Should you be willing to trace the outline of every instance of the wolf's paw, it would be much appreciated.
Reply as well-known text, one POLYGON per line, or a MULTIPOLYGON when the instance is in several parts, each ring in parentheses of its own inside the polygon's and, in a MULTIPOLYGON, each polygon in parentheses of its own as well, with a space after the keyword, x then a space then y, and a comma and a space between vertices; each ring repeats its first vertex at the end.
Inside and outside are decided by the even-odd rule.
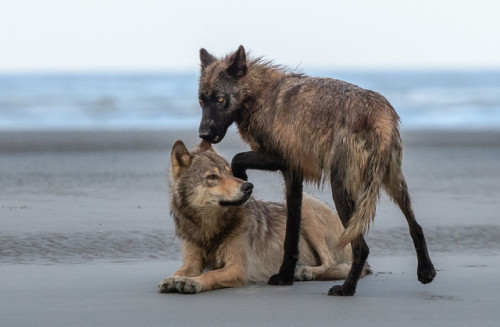
POLYGON ((295 280, 298 281, 310 281, 314 279, 314 276, 308 266, 297 266, 296 270, 295 271, 295 280))
POLYGON ((177 291, 177 292, 185 294, 195 294, 201 292, 202 288, 202 286, 199 282, 192 278, 186 277, 182 277, 178 279, 178 280, 175 287, 177 291))
POLYGON ((426 284, 432 282, 435 276, 436 276, 436 272, 432 263, 428 263, 430 264, 420 266, 419 264, 417 273, 418 279, 422 284, 426 284))
POLYGON ((282 274, 278 274, 271 276, 271 277, 268 282, 268 285, 292 285, 294 281, 294 275, 289 276, 282 274))
POLYGON ((158 285, 158 291, 161 293, 166 293, 177 292, 176 288, 177 280, 178 282, 178 277, 170 277, 162 280, 158 285))
POLYGON ((331 296, 353 296, 355 292, 355 289, 347 289, 342 285, 335 285, 329 290, 328 295, 331 296))

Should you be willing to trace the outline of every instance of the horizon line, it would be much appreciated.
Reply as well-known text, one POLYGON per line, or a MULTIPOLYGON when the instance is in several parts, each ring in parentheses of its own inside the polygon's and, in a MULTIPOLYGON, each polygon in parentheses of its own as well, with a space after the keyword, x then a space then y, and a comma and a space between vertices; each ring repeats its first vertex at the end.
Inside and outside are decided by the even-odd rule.
MULTIPOLYGON (((96 68, 72 68, 68 69, 54 68, 42 68, 0 69, 0 75, 35 75, 66 74, 70 75, 77 74, 102 74, 104 75, 111 74, 199 74, 199 68, 188 67, 182 68, 171 68, 161 67, 157 68, 143 67, 138 67, 132 68, 128 67, 118 68, 96 68)), ((419 72, 426 73, 434 72, 438 73, 459 72, 492 72, 490 73, 500 72, 500 66, 402 66, 398 67, 392 66, 388 67, 374 66, 365 66, 361 67, 347 66, 343 67, 337 66, 320 66, 300 67, 292 68, 292 71, 309 72, 317 73, 318 72, 330 72, 334 71, 343 72, 378 73, 388 72, 386 73, 407 72, 415 73, 419 72)))

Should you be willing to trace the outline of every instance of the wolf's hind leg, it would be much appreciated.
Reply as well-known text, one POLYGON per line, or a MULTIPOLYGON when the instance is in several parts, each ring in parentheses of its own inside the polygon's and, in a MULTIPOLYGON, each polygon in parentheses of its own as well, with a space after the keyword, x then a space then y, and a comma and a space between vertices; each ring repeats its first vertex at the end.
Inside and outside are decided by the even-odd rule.
MULTIPOLYGON (((348 275, 343 285, 334 285, 329 291, 328 295, 343 296, 350 296, 354 295, 358 281, 362 274, 365 268, 367 258, 369 254, 369 249, 364 239, 363 235, 361 235, 351 242, 352 252, 352 265, 348 275)), ((332 172, 331 182, 332 192, 332 196, 339 216, 345 228, 347 228, 350 219, 354 211, 355 206, 355 202, 353 198, 347 190, 343 180, 343 176, 339 176, 337 172, 332 172)))
POLYGON ((388 194, 400 208, 406 218, 417 255, 418 263, 417 275, 420 282, 424 284, 430 283, 436 275, 435 269, 430 259, 424 234, 421 226, 417 222, 412 207, 407 185, 401 170, 395 167, 396 171, 395 176, 388 176, 384 182, 384 185, 388 194))
POLYGON ((295 273, 295 281, 304 281, 317 280, 321 281, 332 280, 339 280, 346 279, 350 270, 351 266, 349 263, 341 263, 337 264, 329 265, 313 266, 297 266, 295 273))
POLYGON ((328 220, 331 213, 318 211, 318 207, 313 210, 308 210, 309 204, 304 201, 303 206, 303 213, 301 231, 303 238, 311 253, 308 258, 306 253, 301 254, 301 263, 307 262, 307 264, 299 264, 296 269, 295 274, 295 281, 345 279, 350 268, 350 264, 344 265, 338 265, 336 258, 338 257, 342 258, 347 255, 347 249, 335 249, 336 233, 324 220, 328 220), (311 211, 319 216, 310 215, 311 211), (337 255, 334 251, 338 251, 337 255))

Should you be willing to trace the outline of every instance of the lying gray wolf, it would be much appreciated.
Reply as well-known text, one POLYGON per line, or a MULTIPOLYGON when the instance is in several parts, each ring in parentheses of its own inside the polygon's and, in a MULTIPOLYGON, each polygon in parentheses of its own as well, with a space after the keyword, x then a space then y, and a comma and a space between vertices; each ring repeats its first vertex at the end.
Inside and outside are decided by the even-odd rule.
MULTIPOLYGON (((251 197, 253 185, 233 176, 227 162, 211 148, 210 143, 203 141, 199 148, 190 153, 181 141, 177 141, 172 149, 171 162, 171 208, 178 237, 182 240, 183 266, 171 276, 161 281, 158 287, 160 292, 196 293, 226 287, 233 287, 244 285, 248 282, 265 282, 278 269, 283 253, 282 245, 285 237, 286 211, 285 206, 281 203, 259 201, 251 197)), ((295 273, 295 280, 323 280, 346 279, 352 262, 350 245, 341 249, 337 248, 337 240, 344 230, 339 218, 327 205, 306 194, 303 198, 302 213, 303 221, 299 244, 300 255, 295 273)), ((364 265, 362 275, 370 273, 369 265, 364 265)))
POLYGON ((258 169, 282 172, 285 182, 287 210, 287 220, 283 262, 278 273, 270 278, 269 285, 292 284, 299 251, 298 245, 301 225, 302 186, 304 180, 319 184, 330 181, 333 199, 342 223, 346 229, 339 242, 339 247, 351 243, 353 254, 353 263, 348 277, 342 285, 332 286, 329 295, 353 295, 370 250, 363 237, 374 217, 381 187, 385 189, 388 194, 401 209, 407 220, 418 258, 417 278, 424 284, 432 281, 436 273, 429 256, 425 239, 422 229, 415 219, 406 182, 401 168, 402 154, 402 143, 398 129, 399 117, 389 102, 380 94, 343 81, 326 78, 316 78, 290 73, 285 69, 259 59, 247 60, 245 50, 241 45, 236 52, 221 59, 216 58, 204 49, 200 49, 201 71, 199 86, 199 101, 202 108, 202 117, 199 129, 199 137, 212 143, 220 143, 231 123, 236 122, 241 138, 250 145, 252 151, 238 154, 232 159, 232 169, 235 176, 247 180, 246 169, 258 169))

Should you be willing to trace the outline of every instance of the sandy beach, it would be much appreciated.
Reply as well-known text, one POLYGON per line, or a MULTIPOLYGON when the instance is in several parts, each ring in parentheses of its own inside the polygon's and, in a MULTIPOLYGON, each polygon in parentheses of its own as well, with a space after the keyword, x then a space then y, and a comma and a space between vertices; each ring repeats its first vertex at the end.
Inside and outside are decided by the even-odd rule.
MULTIPOLYGON (((180 138, 191 148, 199 142, 195 131, 158 131, 0 132, 0 312, 3 326, 162 326, 205 325, 209 326, 242 325, 280 326, 341 324, 345 326, 377 325, 498 326, 499 287, 496 276, 500 273, 500 199, 500 132, 410 131, 403 133, 405 148, 403 165, 418 220, 424 228, 438 275, 433 284, 421 285, 416 278, 416 260, 404 217, 386 197, 382 195, 375 222, 367 237, 371 252, 369 259, 375 273, 361 280, 355 297, 341 298, 325 296, 333 282, 306 282, 287 287, 272 287, 260 284, 193 295, 157 294, 156 284, 180 266, 179 242, 174 236, 172 219, 169 215, 168 167, 171 145, 180 138)), ((248 177, 255 185, 254 196, 261 199, 283 201, 282 178, 276 173, 250 172, 248 177)), ((232 129, 217 149, 229 159, 238 152, 248 149, 232 129)), ((332 205, 329 187, 322 189, 309 185, 306 190, 332 205)))

